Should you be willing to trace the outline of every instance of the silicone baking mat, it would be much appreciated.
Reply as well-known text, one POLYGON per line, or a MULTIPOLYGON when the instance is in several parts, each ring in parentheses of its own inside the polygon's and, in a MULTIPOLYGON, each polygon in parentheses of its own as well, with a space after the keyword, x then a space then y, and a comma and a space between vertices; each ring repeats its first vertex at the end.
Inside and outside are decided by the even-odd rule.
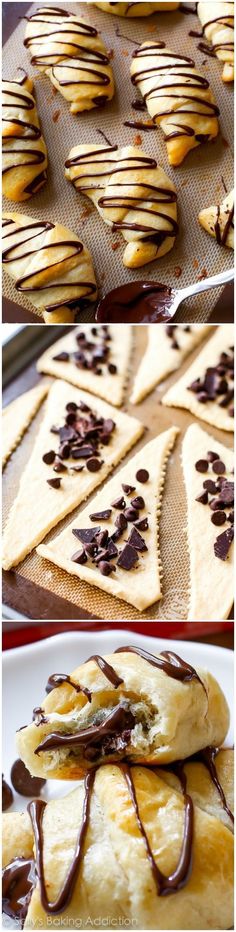
MULTIPOLYGON (((77 233, 91 251, 101 295, 120 284, 134 280, 150 279, 181 287, 187 286, 202 276, 210 276, 233 265, 232 252, 219 246, 198 224, 198 214, 201 208, 221 202, 225 195, 225 189, 230 190, 233 185, 233 155, 231 144, 233 137, 233 87, 222 83, 222 65, 218 60, 204 55, 197 48, 198 40, 188 36, 191 29, 198 30, 199 22, 195 14, 185 15, 181 12, 160 14, 131 20, 103 13, 90 2, 82 3, 59 4, 57 0, 56 5, 71 11, 95 26, 100 31, 107 48, 112 51, 112 62, 116 86, 115 98, 104 109, 92 111, 75 116, 70 113, 69 106, 58 92, 55 96, 49 78, 31 67, 29 54, 23 45, 26 23, 22 18, 3 49, 3 78, 15 78, 18 66, 24 67, 35 79, 37 104, 49 155, 48 181, 43 191, 22 204, 17 204, 5 199, 4 209, 24 212, 37 219, 45 218, 60 222, 77 233), (174 170, 168 165, 166 146, 161 128, 138 134, 142 140, 142 147, 150 156, 154 156, 176 185, 178 194, 179 235, 174 248, 166 257, 134 271, 125 269, 122 262, 124 241, 121 235, 113 234, 94 209, 87 216, 87 207, 92 203, 82 195, 78 195, 64 177, 64 164, 71 147, 78 143, 101 143, 98 129, 102 130, 113 144, 123 145, 134 144, 138 131, 123 126, 126 119, 146 119, 145 115, 132 110, 131 103, 135 95, 130 79, 129 69, 134 46, 130 40, 140 43, 156 37, 164 41, 176 52, 180 51, 194 59, 198 68, 210 81, 220 112, 221 133, 215 143, 199 147, 191 153, 180 167, 174 170), (117 26, 122 35, 117 37, 117 26), (111 248, 119 242, 118 248, 111 248)), ((202 322, 207 320, 220 294, 218 289, 190 300, 175 319, 202 322)), ((10 277, 4 275, 4 296, 19 305, 33 309, 27 300, 17 295, 10 277)), ((90 309, 80 315, 80 321, 92 320, 94 311, 90 309)), ((39 2, 31 6, 28 15, 40 6, 39 2)), ((222 306, 222 322, 225 316, 222 306)))
MULTIPOLYGON (((123 620, 186 620, 188 611, 189 569, 189 561, 186 534, 186 501, 180 456, 183 437, 186 429, 193 421, 192 415, 178 409, 171 409, 161 405, 160 400, 165 391, 176 379, 175 373, 140 404, 135 406, 129 403, 133 378, 146 344, 147 334, 147 327, 135 327, 133 350, 123 409, 141 420, 147 429, 140 441, 127 456, 122 464, 150 439, 168 428, 173 424, 180 428, 180 434, 169 459, 163 497, 160 525, 160 547, 163 572, 163 599, 141 613, 125 602, 114 598, 68 574, 32 552, 14 572, 4 575, 16 578, 14 587, 16 592, 18 575, 32 582, 55 595, 78 607, 78 617, 83 619, 83 611, 96 619, 123 620)), ((15 496, 22 471, 28 460, 37 434, 43 413, 43 405, 17 448, 9 461, 4 472, 3 491, 4 521, 15 496)), ((205 425, 205 429, 218 441, 228 446, 232 446, 232 435, 205 425)), ((48 535, 47 540, 52 540, 72 519, 71 514, 48 535)), ((18 394, 32 385, 22 375, 18 394)), ((199 350, 199 346, 181 368, 181 373, 188 367, 199 350)), ((75 517, 85 507, 82 505, 72 513, 75 517)), ((35 618, 45 617, 35 613, 35 618)))

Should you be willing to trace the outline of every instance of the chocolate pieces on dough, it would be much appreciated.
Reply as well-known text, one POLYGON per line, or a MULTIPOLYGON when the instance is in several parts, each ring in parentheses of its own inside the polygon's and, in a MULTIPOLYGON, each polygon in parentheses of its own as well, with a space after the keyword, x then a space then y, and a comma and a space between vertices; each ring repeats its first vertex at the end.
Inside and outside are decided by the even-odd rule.
POLYGON ((141 611, 161 598, 161 567, 158 536, 162 494, 167 460, 179 430, 174 426, 145 445, 101 491, 93 500, 70 524, 64 531, 47 544, 43 544, 37 549, 39 554, 72 574, 120 599, 122 599, 141 611), (129 486, 133 489, 130 493, 126 491, 129 486), (107 509, 111 512, 107 519, 107 509))
POLYGON ((18 564, 46 535, 55 525, 79 504, 105 479, 107 475, 139 438, 143 431, 143 426, 135 419, 113 408, 102 400, 95 401, 91 395, 71 386, 67 383, 57 380, 50 390, 45 413, 33 451, 21 478, 18 493, 11 509, 4 534, 3 545, 3 565, 6 570, 18 564))
POLYGON ((205 432, 197 425, 191 425, 187 431, 183 442, 182 455, 183 468, 187 499, 187 529, 190 558, 190 596, 188 618, 198 621, 220 621, 228 618, 233 601, 234 589, 233 538, 233 480, 232 472, 234 459, 232 450, 224 446, 205 432))
POLYGON ((206 325, 193 325, 189 326, 167 325, 159 325, 158 327, 148 326, 148 343, 135 377, 132 392, 130 399, 131 403, 137 404, 173 371, 178 369, 183 361, 188 355, 204 338, 208 334, 210 327, 206 325))
POLYGON ((33 388, 18 397, 3 409, 2 416, 2 466, 4 466, 13 451, 18 445, 22 437, 49 390, 49 385, 45 381, 39 383, 33 388))
POLYGON ((132 328, 125 325, 95 326, 88 324, 84 327, 71 328, 69 333, 47 348, 37 363, 37 370, 63 379, 104 399, 118 408, 122 403, 125 385, 128 376, 129 364, 132 342, 132 328))
POLYGON ((211 424, 215 427, 227 431, 233 431, 234 427, 233 392, 233 374, 234 362, 233 358, 234 348, 234 325, 219 325, 212 337, 203 348, 190 367, 179 380, 172 385, 162 399, 162 404, 175 407, 185 408, 198 418, 211 424))

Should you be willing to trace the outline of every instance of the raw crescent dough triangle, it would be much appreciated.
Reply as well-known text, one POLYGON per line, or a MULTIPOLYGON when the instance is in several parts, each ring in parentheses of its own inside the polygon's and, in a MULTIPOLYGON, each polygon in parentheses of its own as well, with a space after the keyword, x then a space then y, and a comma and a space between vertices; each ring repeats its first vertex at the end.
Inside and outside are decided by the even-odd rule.
POLYGON ((162 399, 162 404, 172 407, 176 407, 185 408, 201 420, 205 421, 217 428, 228 431, 234 431, 234 419, 228 413, 227 408, 222 407, 215 401, 209 401, 202 403, 198 401, 196 393, 192 391, 188 388, 195 380, 204 376, 207 368, 214 367, 219 363, 221 353, 229 351, 230 346, 234 346, 234 326, 229 324, 218 326, 213 336, 206 344, 194 361, 190 367, 184 374, 167 392, 162 399))
POLYGON ((18 445, 22 437, 49 390, 49 383, 43 382, 21 395, 3 409, 2 416, 3 420, 2 425, 2 465, 4 466, 13 451, 18 445))
POLYGON ((140 365, 136 374, 130 400, 132 404, 137 404, 163 380, 172 372, 180 367, 182 362, 194 348, 197 344, 201 342, 207 334, 210 328, 206 325, 192 325, 187 328, 178 326, 174 328, 163 325, 156 327, 148 326, 148 342, 146 350, 141 360, 140 365), (177 341, 178 346, 172 346, 173 339, 177 341))
POLYGON ((86 499, 137 441, 143 432, 143 427, 140 422, 124 413, 116 410, 102 400, 95 401, 93 396, 58 380, 51 387, 43 421, 29 461, 21 477, 18 493, 10 511, 3 538, 3 568, 8 569, 20 562, 46 535, 55 525, 78 505, 86 499), (42 456, 49 451, 58 449, 58 438, 50 430, 53 424, 63 425, 66 404, 74 401, 79 405, 81 399, 92 409, 105 418, 112 418, 116 424, 110 443, 102 448, 103 465, 98 472, 89 472, 85 467, 81 473, 62 473, 62 480, 60 489, 52 489, 46 481, 56 476, 52 466, 46 465, 42 460, 42 456))
MULTIPOLYGON (((122 403, 125 385, 129 370, 129 364, 132 342, 132 327, 117 325, 109 325, 108 331, 111 338, 108 344, 110 350, 108 362, 117 366, 117 372, 111 375, 106 364, 101 363, 101 374, 97 376, 94 370, 78 368, 72 358, 65 362, 53 359, 57 355, 64 351, 72 354, 81 347, 76 342, 76 334, 81 333, 81 328, 71 328, 70 332, 48 348, 39 359, 37 363, 38 372, 43 372, 68 381, 74 385, 97 395, 112 404, 119 407, 122 403)), ((96 328, 88 324, 83 329, 88 340, 94 342, 92 331, 97 329, 99 335, 98 344, 101 344, 101 328, 96 328)))
MULTIPOLYGON (((172 427, 153 440, 140 450, 96 496, 93 500, 71 523, 65 530, 50 542, 37 548, 37 553, 88 583, 95 586, 129 603, 141 611, 161 598, 161 564, 159 552, 159 519, 161 507, 161 499, 167 460, 178 433, 178 428, 172 427), (145 510, 140 512, 140 519, 144 514, 148 516, 149 528, 144 534, 144 539, 148 549, 144 554, 140 554, 136 568, 127 571, 116 565, 116 572, 109 576, 103 576, 97 568, 93 568, 92 561, 82 566, 71 561, 72 554, 82 546, 72 533, 72 528, 93 528, 95 523, 90 521, 89 515, 109 508, 112 502, 123 494, 122 483, 135 486, 134 496, 142 495, 145 502, 145 510), (144 484, 136 480, 137 471, 144 468, 149 472, 149 480, 144 484)), ((116 530, 114 523, 119 511, 113 510, 110 519, 101 522, 101 529, 108 529, 110 534, 116 530)), ((118 549, 122 549, 134 525, 129 525, 118 545, 118 549)), ((130 502, 132 495, 127 498, 127 506, 130 502)), ((99 519, 95 524, 100 525, 99 519)))

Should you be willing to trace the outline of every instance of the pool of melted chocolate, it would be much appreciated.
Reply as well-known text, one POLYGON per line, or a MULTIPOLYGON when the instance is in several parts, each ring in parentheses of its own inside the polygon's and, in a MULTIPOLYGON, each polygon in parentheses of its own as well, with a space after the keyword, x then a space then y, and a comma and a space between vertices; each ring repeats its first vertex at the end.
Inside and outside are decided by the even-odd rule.
POLYGON ((138 281, 120 286, 107 293, 101 300, 98 305, 96 312, 96 320, 100 322, 121 323, 158 323, 169 322, 172 316, 171 312, 174 296, 172 289, 163 283, 146 281, 138 281))

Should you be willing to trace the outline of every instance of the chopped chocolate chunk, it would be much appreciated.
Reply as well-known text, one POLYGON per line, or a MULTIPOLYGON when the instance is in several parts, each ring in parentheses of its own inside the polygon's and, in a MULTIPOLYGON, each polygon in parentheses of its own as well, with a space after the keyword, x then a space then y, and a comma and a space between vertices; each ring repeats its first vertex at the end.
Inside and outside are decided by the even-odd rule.
POLYGON ((90 515, 89 516, 91 521, 98 520, 105 520, 109 519, 112 512, 112 509, 106 509, 106 510, 96 513, 94 513, 90 515))
POLYGON ((137 530, 136 528, 133 528, 129 536, 128 540, 128 544, 129 544, 137 550, 143 552, 148 550, 147 546, 144 540, 137 530))
POLYGON ((227 507, 228 506, 232 505, 234 502, 234 483, 227 480, 223 480, 225 481, 222 483, 219 495, 219 501, 223 503, 223 505, 227 507))
POLYGON ((82 565, 86 563, 87 561, 87 556, 84 549, 79 551, 77 551, 72 555, 71 560, 76 563, 80 565, 82 565))
POLYGON ((192 382, 191 385, 188 386, 188 390, 190 390, 196 393, 198 393, 200 389, 201 382, 199 378, 198 378, 192 382))
POLYGON ((107 545, 108 539, 108 530, 103 530, 100 532, 96 533, 96 542, 99 547, 104 547, 107 545))
MULTIPOLYGON (((127 520, 122 511, 116 518, 115 521, 115 526, 116 526, 118 530, 123 530, 127 528, 127 520)), ((113 539, 114 541, 114 536, 113 539)))
POLYGON ((124 548, 121 552, 117 561, 117 565, 124 569, 128 571, 134 567, 138 559, 138 557, 136 549, 128 543, 127 543, 124 548))
POLYGON ((60 428, 55 425, 52 425, 50 429, 50 433, 51 432, 55 434, 59 434, 60 430, 60 428))
POLYGON ((69 353, 67 352, 63 351, 61 352, 53 357, 52 357, 54 361, 68 361, 69 359, 69 353))
POLYGON ((208 461, 211 463, 212 463, 219 458, 218 454, 216 452, 212 451, 208 451, 207 456, 208 461))
POLYGON ((218 459, 213 462, 212 467, 213 471, 218 475, 223 475, 225 472, 225 464, 219 459, 218 459))
POLYGON ((89 543, 85 545, 85 549, 87 556, 91 557, 90 558, 94 557, 97 552, 97 543, 95 542, 91 543, 89 543))
POLYGON ((125 529, 117 528, 117 530, 113 532, 110 539, 114 542, 118 541, 123 535, 123 530, 125 529))
POLYGON ((56 453, 52 450, 50 451, 49 451, 43 455, 42 459, 45 464, 50 465, 54 462, 56 453))
POLYGON ((14 763, 11 769, 11 778, 12 784, 15 790, 21 795, 28 797, 40 795, 41 790, 46 785, 46 780, 38 777, 33 777, 28 770, 21 759, 17 759, 14 763))
POLYGON ((103 462, 94 457, 90 457, 92 458, 88 459, 86 465, 88 470, 92 472, 94 472, 99 471, 103 463, 103 462))
POLYGON ((56 477, 58 478, 54 478, 46 480, 50 487, 51 487, 54 489, 59 489, 62 481, 60 477, 56 477))
POLYGON ((69 425, 64 425, 59 431, 60 437, 60 441, 62 442, 67 441, 72 442, 77 440, 77 435, 74 429, 69 425))
POLYGON ((118 550, 113 541, 114 540, 109 540, 108 548, 109 558, 110 559, 117 556, 118 554, 118 550))
POLYGON ((107 576, 111 574, 115 569, 115 567, 110 563, 106 561, 102 560, 99 564, 99 569, 102 575, 107 576))
POLYGON ((141 469, 137 471, 136 476, 137 481, 141 482, 142 483, 146 483, 149 479, 149 475, 148 471, 144 469, 141 469))
POLYGON ((215 494, 217 490, 217 486, 216 484, 213 480, 209 479, 210 480, 206 479, 208 480, 204 480, 203 484, 203 488, 208 492, 214 495, 215 494))
POLYGON ((125 508, 126 504, 125 500, 123 497, 119 497, 121 498, 118 498, 112 502, 112 507, 119 510, 123 510, 125 508))
POLYGON ((9 809, 13 802, 13 793, 11 788, 7 783, 2 774, 2 810, 3 812, 9 809))
POLYGON ((83 446, 75 447, 74 447, 71 452, 72 458, 75 459, 83 458, 86 459, 93 456, 94 450, 92 445, 83 446))
POLYGON ((134 491, 135 491, 135 487, 130 485, 124 484, 122 484, 122 488, 125 493, 125 494, 129 495, 130 494, 134 491))
POLYGON ((229 552, 230 546, 233 540, 234 536, 234 531, 232 527, 230 527, 217 537, 214 544, 214 548, 215 556, 224 561, 227 559, 229 552))
POLYGON ((199 459, 195 464, 195 468, 198 472, 203 473, 207 472, 208 468, 208 464, 207 460, 203 459, 199 459))
POLYGON ((139 510, 144 508, 145 507, 145 503, 143 497, 141 496, 136 496, 135 498, 131 500, 131 505, 134 509, 139 510))
POLYGON ((219 526, 223 525, 225 523, 226 519, 226 515, 224 511, 217 510, 212 514, 211 519, 211 521, 214 525, 219 526))
POLYGON ((73 529, 72 532, 81 542, 81 543, 85 545, 94 541, 96 534, 100 532, 101 528, 99 527, 94 527, 96 528, 78 529, 73 529))
POLYGON ((200 503, 204 504, 204 505, 208 503, 208 492, 206 491, 204 491, 197 496, 195 500, 200 503))
POLYGON ((127 507, 124 512, 124 516, 126 517, 127 521, 133 522, 139 517, 139 513, 138 510, 130 506, 131 507, 127 507))
POLYGON ((147 530, 149 526, 148 522, 148 518, 145 517, 134 522, 134 526, 140 531, 145 531, 147 530))

